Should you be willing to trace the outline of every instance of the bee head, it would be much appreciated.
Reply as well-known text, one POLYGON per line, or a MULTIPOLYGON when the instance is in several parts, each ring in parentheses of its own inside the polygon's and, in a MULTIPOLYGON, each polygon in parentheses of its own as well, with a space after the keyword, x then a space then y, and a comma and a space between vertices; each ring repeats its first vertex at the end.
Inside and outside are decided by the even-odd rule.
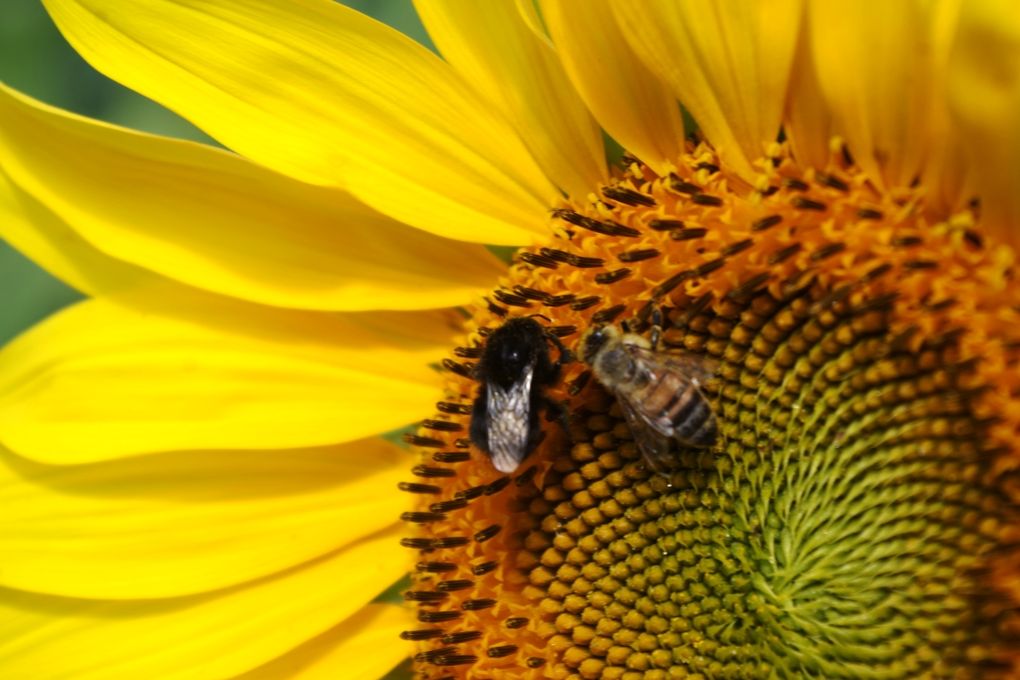
POLYGON ((619 331, 614 326, 601 324, 592 327, 585 332, 580 341, 582 359, 588 364, 592 364, 596 356, 604 345, 609 341, 619 335, 619 331))
POLYGON ((534 367, 540 352, 547 352, 546 338, 541 326, 535 319, 524 317, 509 320, 490 336, 482 362, 484 366, 483 373, 485 379, 491 380, 504 388, 508 388, 520 380, 526 371, 534 367))

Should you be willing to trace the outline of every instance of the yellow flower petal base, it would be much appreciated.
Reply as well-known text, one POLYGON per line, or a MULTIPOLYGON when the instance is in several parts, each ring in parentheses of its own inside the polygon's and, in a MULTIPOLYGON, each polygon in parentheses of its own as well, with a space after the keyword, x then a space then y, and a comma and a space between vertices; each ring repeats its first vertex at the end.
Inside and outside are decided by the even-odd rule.
POLYGON ((437 414, 412 439, 424 458, 403 488, 415 495, 405 544, 418 558, 411 591, 420 624, 402 635, 418 644, 415 665, 421 678, 821 678, 1016 677, 1020 632, 1018 431, 1020 427, 1020 294, 1013 284, 1014 251, 988 239, 977 212, 934 217, 919 191, 877 192, 838 145, 825 171, 799 170, 781 147, 757 166, 762 181, 749 187, 703 146, 691 149, 665 177, 635 162, 587 203, 556 211, 559 235, 520 253, 502 285, 474 313, 466 341, 444 364, 451 373, 437 414), (575 362, 551 395, 569 405, 570 433, 545 423, 546 439, 513 476, 502 476, 467 439, 468 415, 477 386, 469 376, 487 333, 509 317, 541 313, 571 350, 583 330, 598 321, 628 320, 644 332, 654 306, 668 317, 664 345, 715 358, 719 367, 707 390, 721 433, 711 450, 679 450, 672 475, 657 475, 645 467, 615 401, 575 362))

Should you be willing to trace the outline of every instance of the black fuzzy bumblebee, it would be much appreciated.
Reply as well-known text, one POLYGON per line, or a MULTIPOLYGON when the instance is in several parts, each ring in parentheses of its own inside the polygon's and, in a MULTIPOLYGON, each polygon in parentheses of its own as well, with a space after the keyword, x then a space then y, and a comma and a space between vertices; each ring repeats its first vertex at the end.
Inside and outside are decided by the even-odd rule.
POLYGON ((546 397, 545 390, 558 380, 562 364, 571 359, 570 353, 556 337, 548 333, 533 317, 520 317, 509 320, 490 334, 475 373, 481 385, 473 404, 470 431, 472 442, 491 457, 495 469, 505 473, 512 473, 543 438, 538 413, 544 409, 554 418, 563 416, 562 406, 546 397), (549 340, 557 347, 559 355, 555 363, 550 359, 549 340))

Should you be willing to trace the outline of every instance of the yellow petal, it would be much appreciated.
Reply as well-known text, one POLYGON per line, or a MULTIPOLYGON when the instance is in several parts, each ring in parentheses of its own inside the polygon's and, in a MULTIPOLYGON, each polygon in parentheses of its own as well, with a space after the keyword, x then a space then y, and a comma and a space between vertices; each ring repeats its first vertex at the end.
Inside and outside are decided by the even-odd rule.
POLYGON ((523 19, 514 0, 490 0, 486 2, 464 2, 457 0, 415 0, 415 6, 430 36, 445 59, 495 107, 504 112, 550 178, 569 195, 582 199, 606 178, 605 156, 600 130, 570 82, 554 51, 533 32, 523 19))
POLYGON ((949 88, 952 109, 966 145, 978 194, 981 201, 981 225, 1016 247, 1020 240, 1020 120, 1020 14, 1013 3, 993 0, 962 3, 958 37, 950 59, 949 88))
POLYGON ((329 448, 265 451, 201 451, 166 453, 78 466, 55 466, 32 463, 0 449, 0 564, 0 585, 45 594, 102 599, 143 599, 188 595, 236 585, 290 568, 343 547, 392 524, 407 503, 395 489, 399 481, 407 476, 411 457, 378 438, 329 448))
POLYGON ((660 170, 665 170, 667 164, 676 161, 683 149, 684 131, 678 102, 669 87, 650 73, 631 48, 613 16, 608 0, 589 0, 584 3, 569 3, 564 0, 542 0, 542 12, 558 53, 571 80, 604 129, 626 149, 645 162, 660 170))
POLYGON ((810 36, 811 27, 810 22, 804 21, 797 39, 797 44, 791 76, 784 122, 784 129, 792 147, 794 156, 802 167, 826 168, 830 155, 829 143, 832 136, 832 116, 826 104, 818 78, 810 36))
POLYGON ((339 680, 378 680, 408 656, 410 647, 397 642, 400 632, 414 627, 408 609, 394 605, 370 604, 346 622, 271 663, 236 678, 235 680, 339 680))
POLYGON ((676 2, 672 0, 658 0, 654 2, 615 2, 613 8, 631 45, 655 73, 671 85, 675 94, 694 117, 706 138, 718 149, 723 160, 747 179, 753 176, 751 162, 762 156, 766 146, 778 137, 801 12, 801 0, 734 0, 730 2, 676 2))
POLYGON ((151 291, 151 309, 131 307, 107 299, 88 300, 65 310, 27 332, 0 351, 0 441, 17 453, 43 462, 77 463, 151 452, 211 448, 245 448, 262 449, 324 445, 356 440, 405 425, 432 410, 437 388, 436 373, 426 364, 440 360, 450 339, 449 318, 438 313, 370 313, 335 315, 279 310, 219 299, 168 299, 172 291, 151 291))
MULTIPOLYGON (((368 612, 363 606, 407 570, 407 550, 398 544, 403 527, 370 537, 317 562, 253 584, 211 594, 169 600, 118 602, 80 600, 36 595, 0 588, 0 664, 4 678, 40 680, 97 680, 149 678, 164 680, 231 677, 263 665, 348 620, 353 626, 368 612)), ((406 648, 397 639, 391 645, 406 648)))
POLYGON ((811 46, 822 91, 833 117, 835 132, 844 138, 857 164, 877 183, 890 186, 907 186, 917 178, 925 160, 925 153, 930 144, 939 142, 932 137, 932 107, 937 105, 936 66, 945 59, 937 53, 947 48, 947 42, 936 38, 937 3, 907 2, 870 3, 818 2, 809 4, 811 46))
POLYGON ((477 97, 449 65, 399 32, 330 0, 221 0, 213 4, 199 0, 46 0, 46 6, 72 46, 100 71, 183 115, 230 148, 269 167, 307 182, 342 187, 383 214, 433 233, 467 241, 520 244, 545 228, 544 214, 558 195, 506 120, 477 97))
POLYGON ((212 147, 134 132, 71 115, 0 87, 0 153, 13 182, 45 205, 102 252, 195 286, 263 303, 291 307, 346 310, 435 308, 463 303, 492 285, 499 271, 498 262, 480 246, 457 242, 406 226, 368 208, 344 192, 298 182, 212 147))

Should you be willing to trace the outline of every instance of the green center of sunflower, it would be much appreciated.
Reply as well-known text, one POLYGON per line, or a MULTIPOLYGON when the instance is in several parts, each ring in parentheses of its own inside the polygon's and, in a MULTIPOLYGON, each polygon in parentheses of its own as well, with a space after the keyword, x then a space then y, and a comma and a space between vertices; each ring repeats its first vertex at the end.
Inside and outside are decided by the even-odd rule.
POLYGON ((519 253, 505 284, 475 313, 467 341, 445 364, 451 375, 439 412, 411 441, 424 450, 417 481, 403 485, 419 502, 403 518, 418 528, 404 543, 419 553, 408 600, 415 601, 422 626, 403 635, 420 643, 414 664, 420 677, 675 678, 841 678, 988 677, 1008 673, 1019 641, 1015 567, 1005 557, 1017 547, 1017 485, 1010 475, 1017 425, 1016 296, 1007 285, 1012 254, 982 241, 966 216, 936 223, 925 213, 920 195, 877 193, 841 155, 823 172, 801 172, 780 154, 763 164, 762 183, 752 188, 724 172, 701 147, 664 178, 635 162, 587 205, 558 210, 556 237, 519 253), (646 465, 616 394, 600 384, 581 361, 569 365, 548 396, 568 404, 569 432, 543 420, 546 437, 513 474, 504 475, 466 438, 472 402, 478 392, 473 365, 491 333, 510 317, 538 314, 576 355, 578 335, 594 324, 624 321, 647 336, 652 309, 662 314, 664 332, 657 350, 703 357, 718 368, 702 390, 716 418, 719 436, 709 449, 675 444, 673 467, 659 474, 646 465))

